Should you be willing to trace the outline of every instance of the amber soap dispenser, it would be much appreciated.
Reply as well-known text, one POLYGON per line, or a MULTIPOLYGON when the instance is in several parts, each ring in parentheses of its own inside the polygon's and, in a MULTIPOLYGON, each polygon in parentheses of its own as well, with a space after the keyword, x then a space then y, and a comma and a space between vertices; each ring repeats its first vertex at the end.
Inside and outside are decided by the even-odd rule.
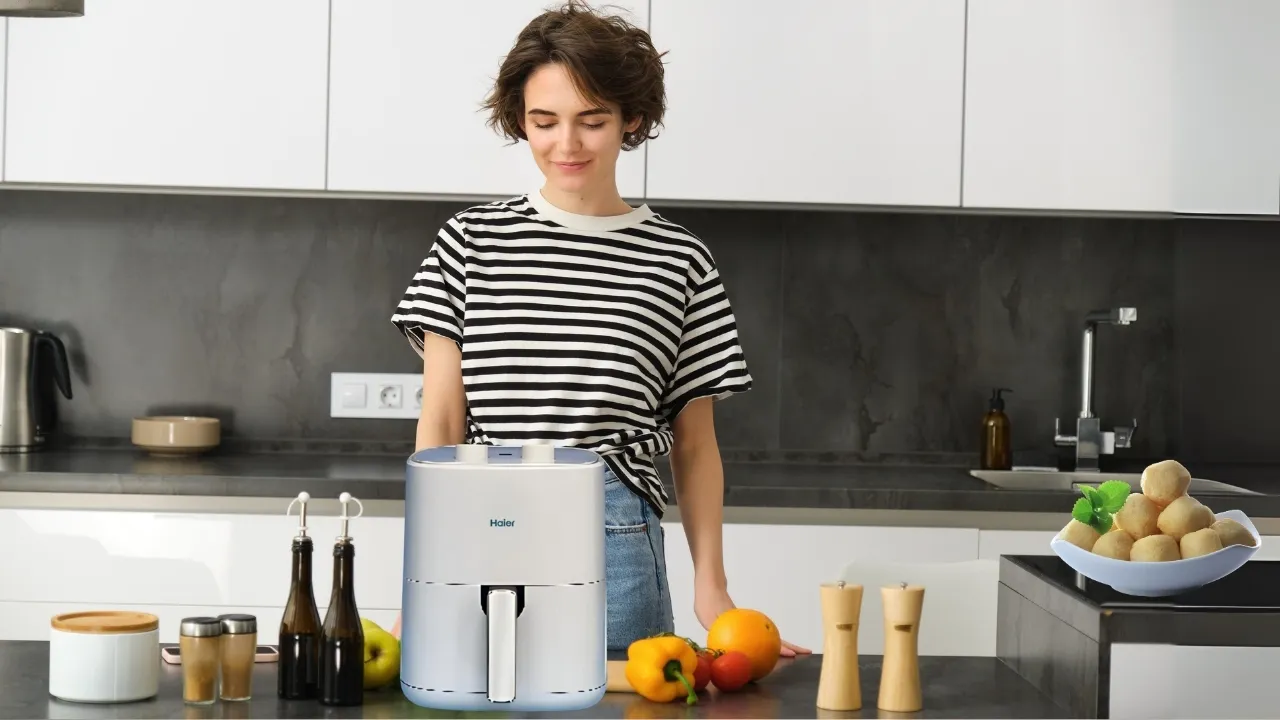
POLYGON ((1004 411, 1005 403, 1002 393, 1013 391, 1006 388, 994 388, 989 403, 989 411, 983 416, 982 425, 980 468, 986 470, 1008 470, 1012 468, 1011 423, 1004 411))

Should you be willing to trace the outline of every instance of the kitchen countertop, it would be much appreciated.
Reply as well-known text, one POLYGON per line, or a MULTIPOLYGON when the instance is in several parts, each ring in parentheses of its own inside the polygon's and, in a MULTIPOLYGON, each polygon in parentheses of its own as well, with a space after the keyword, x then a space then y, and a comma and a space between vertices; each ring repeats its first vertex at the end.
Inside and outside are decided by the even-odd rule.
MULTIPOLYGON (((277 512, 279 504, 306 490, 315 498, 335 497, 344 490, 366 502, 388 501, 370 514, 395 514, 404 499, 405 452, 343 452, 330 447, 314 452, 221 449, 200 457, 156 457, 126 446, 70 448, 19 455, 0 455, 0 493, 40 493, 45 499, 61 494, 244 499, 258 512, 277 512)), ((1055 490, 1017 491, 996 488, 968 474, 971 466, 961 454, 882 456, 850 454, 724 452, 726 522, 770 522, 771 517, 803 516, 807 510, 836 515, 841 511, 917 513, 910 522, 945 525, 947 514, 1045 514, 1049 526, 1059 527, 1078 493, 1055 490), (937 523, 924 517, 932 512, 937 523)), ((1196 465, 1195 475, 1235 484, 1264 494, 1231 497, 1229 504, 1256 519, 1280 518, 1280 469, 1267 466, 1196 465)), ((678 512, 666 462, 660 463, 672 502, 671 512, 678 512)))
MULTIPOLYGON (((163 663, 159 697, 138 703, 95 705, 68 703, 48 697, 48 643, 0 641, 0 718, 74 718, 81 720, 116 718, 182 718, 192 720, 231 718, 399 718, 464 717, 468 714, 427 710, 410 704, 396 688, 367 693, 362 707, 331 708, 309 701, 282 701, 275 696, 275 665, 258 664, 254 678, 255 697, 247 702, 188 707, 181 700, 181 668, 163 663)), ((883 717, 876 707, 880 660, 878 656, 863 657, 860 663, 863 709, 859 712, 819 712, 815 705, 821 661, 818 655, 781 662, 775 672, 745 692, 724 695, 704 694, 692 708, 680 702, 658 705, 632 694, 609 693, 594 707, 575 713, 553 713, 555 717, 631 718, 724 718, 883 717)), ((1071 717, 995 658, 923 657, 920 662, 924 704, 923 711, 893 716, 905 718, 1054 718, 1071 717)), ((473 717, 519 716, 495 713, 474 713, 473 717)))

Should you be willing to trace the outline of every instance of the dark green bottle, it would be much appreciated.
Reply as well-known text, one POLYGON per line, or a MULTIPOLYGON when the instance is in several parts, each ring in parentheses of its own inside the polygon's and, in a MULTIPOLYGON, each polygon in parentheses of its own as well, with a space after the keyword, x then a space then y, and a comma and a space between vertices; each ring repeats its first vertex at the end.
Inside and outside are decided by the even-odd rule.
POLYGON ((312 571, 313 539, 307 536, 306 522, 308 494, 304 493, 297 498, 301 504, 299 533, 292 542, 292 576, 290 589, 279 630, 279 657, 277 665, 277 697, 291 700, 314 699, 317 695, 319 676, 319 651, 322 629, 313 590, 312 571))
POLYGON ((356 602, 353 576, 355 548, 348 531, 349 521, 347 506, 353 498, 347 493, 342 493, 341 535, 336 540, 333 551, 334 562, 332 592, 323 627, 320 649, 319 701, 326 705, 345 706, 362 705, 363 695, 364 633, 356 602))

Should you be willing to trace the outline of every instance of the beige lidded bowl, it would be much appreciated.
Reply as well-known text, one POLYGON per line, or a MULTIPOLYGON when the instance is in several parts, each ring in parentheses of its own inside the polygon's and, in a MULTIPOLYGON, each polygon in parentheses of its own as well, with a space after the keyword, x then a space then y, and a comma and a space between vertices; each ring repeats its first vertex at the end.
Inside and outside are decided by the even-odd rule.
POLYGON ((103 610, 66 613, 52 617, 49 642, 48 693, 59 700, 81 703, 117 703, 139 701, 158 695, 160 670, 159 619, 153 614, 128 611, 103 610))
POLYGON ((217 447, 220 442, 220 422, 217 418, 186 416, 155 416, 135 418, 132 423, 132 444, 158 455, 189 455, 202 453, 217 447))

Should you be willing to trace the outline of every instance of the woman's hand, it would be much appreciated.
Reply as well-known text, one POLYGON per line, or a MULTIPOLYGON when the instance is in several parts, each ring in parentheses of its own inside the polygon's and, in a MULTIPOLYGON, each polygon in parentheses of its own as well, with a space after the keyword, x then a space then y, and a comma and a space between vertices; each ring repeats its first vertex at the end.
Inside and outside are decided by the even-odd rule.
MULTIPOLYGON (((715 619, 722 613, 736 606, 728 594, 726 589, 708 584, 695 584, 695 613, 699 621, 705 629, 709 630, 715 619)), ((780 656, 787 657, 812 653, 809 649, 789 643, 784 640, 781 647, 780 656)))

